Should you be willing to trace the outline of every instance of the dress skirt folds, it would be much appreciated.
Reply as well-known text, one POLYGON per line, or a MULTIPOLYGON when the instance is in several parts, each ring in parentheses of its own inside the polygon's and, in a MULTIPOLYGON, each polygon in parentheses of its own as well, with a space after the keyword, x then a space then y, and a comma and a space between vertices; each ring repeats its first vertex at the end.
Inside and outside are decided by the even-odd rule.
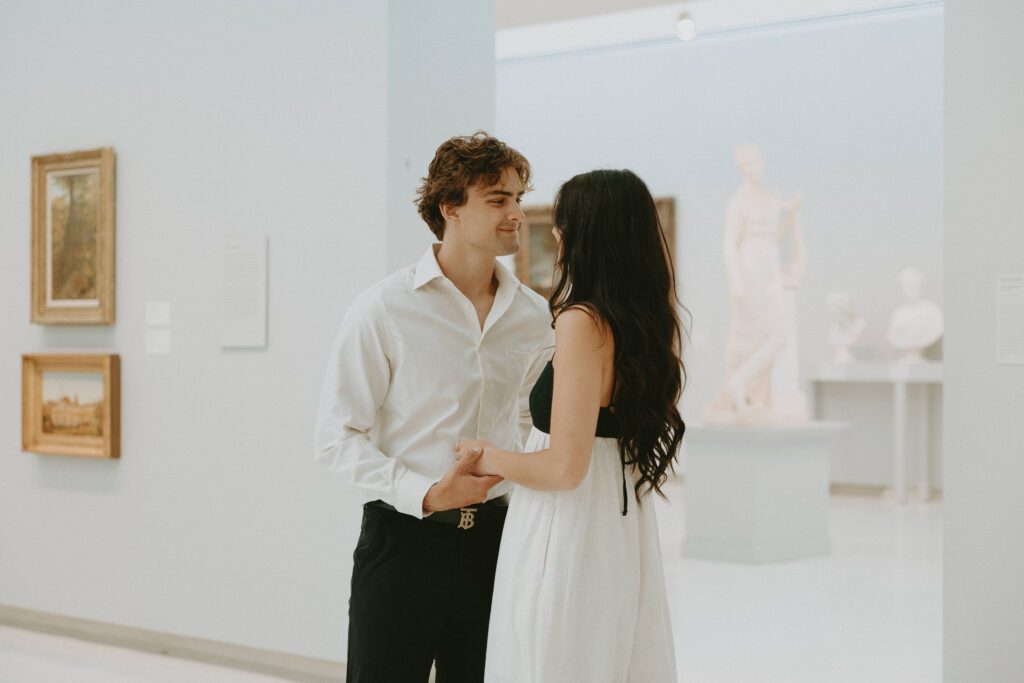
MULTIPOLYGON (((634 470, 626 468, 630 500, 627 515, 622 515, 622 472, 616 439, 596 437, 587 476, 576 489, 568 491, 537 491, 518 486, 512 495, 503 534, 496 571, 486 655, 486 683, 667 683, 676 681, 675 656, 653 500, 646 496, 641 507, 633 496, 634 470)), ((547 448, 550 436, 534 428, 524 450, 535 451, 547 448)))

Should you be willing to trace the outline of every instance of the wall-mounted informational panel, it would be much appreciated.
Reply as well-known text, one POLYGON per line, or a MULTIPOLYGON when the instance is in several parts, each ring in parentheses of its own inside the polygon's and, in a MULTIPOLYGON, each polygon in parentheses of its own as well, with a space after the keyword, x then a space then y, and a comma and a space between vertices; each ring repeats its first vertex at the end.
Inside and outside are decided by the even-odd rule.
POLYGON ((999 275, 997 283, 997 363, 1004 365, 1024 365, 1024 273, 1013 275, 999 275))
POLYGON ((268 244, 266 235, 250 236, 229 236, 224 239, 223 250, 221 344, 222 348, 264 348, 267 344, 267 268, 268 244))

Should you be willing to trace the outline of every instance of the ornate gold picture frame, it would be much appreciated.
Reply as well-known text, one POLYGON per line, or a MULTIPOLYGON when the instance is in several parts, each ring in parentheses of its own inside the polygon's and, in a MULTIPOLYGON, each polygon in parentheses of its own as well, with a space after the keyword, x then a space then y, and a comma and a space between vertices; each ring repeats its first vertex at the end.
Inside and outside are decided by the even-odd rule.
POLYGON ((31 322, 47 324, 113 324, 115 316, 115 156, 112 148, 32 157, 32 285, 31 322))
MULTIPOLYGON (((520 248, 516 255, 516 274, 519 280, 547 299, 552 290, 556 248, 555 239, 551 232, 553 225, 553 205, 539 205, 524 208, 527 219, 520 232, 520 248)), ((675 259, 675 200, 671 197, 655 198, 658 215, 668 244, 669 252, 675 259)))
POLYGON ((117 354, 47 354, 22 356, 22 450, 36 453, 101 458, 118 458, 120 443, 120 360, 117 354))

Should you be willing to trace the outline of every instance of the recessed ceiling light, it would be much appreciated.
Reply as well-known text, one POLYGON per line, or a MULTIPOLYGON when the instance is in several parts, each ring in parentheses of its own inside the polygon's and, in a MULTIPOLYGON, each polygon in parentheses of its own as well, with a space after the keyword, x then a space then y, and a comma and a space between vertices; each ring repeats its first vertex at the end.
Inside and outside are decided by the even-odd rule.
POLYGON ((698 30, 697 24, 689 12, 683 11, 679 16, 677 23, 677 29, 678 35, 681 40, 688 41, 692 40, 697 36, 698 30))

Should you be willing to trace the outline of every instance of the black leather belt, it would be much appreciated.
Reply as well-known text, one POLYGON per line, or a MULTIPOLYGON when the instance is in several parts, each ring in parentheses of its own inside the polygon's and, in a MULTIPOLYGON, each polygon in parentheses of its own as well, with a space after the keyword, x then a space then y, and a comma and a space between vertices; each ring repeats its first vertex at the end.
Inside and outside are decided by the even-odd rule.
MULTIPOLYGON (((505 512, 509 501, 503 496, 481 503, 468 506, 461 508, 434 512, 422 518, 429 521, 452 525, 465 530, 472 529, 480 519, 485 519, 493 515, 505 512)), ((389 504, 379 500, 366 503, 365 505, 402 514, 389 504)))

